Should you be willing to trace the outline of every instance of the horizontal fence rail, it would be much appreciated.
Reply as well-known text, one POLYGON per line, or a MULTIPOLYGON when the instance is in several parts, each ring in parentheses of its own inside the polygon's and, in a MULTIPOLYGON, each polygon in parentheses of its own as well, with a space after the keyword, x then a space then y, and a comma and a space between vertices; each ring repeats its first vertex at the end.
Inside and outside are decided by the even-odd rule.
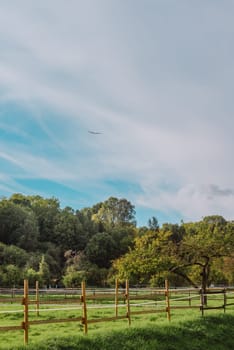
POLYGON ((24 280, 24 289, 0 289, 0 305, 8 304, 21 305, 21 309, 9 310, 0 310, 0 314, 22 313, 22 321, 20 325, 0 326, 0 332, 24 330, 24 343, 28 345, 29 327, 31 326, 47 324, 73 322, 79 323, 83 328, 84 333, 87 334, 89 324, 99 323, 125 319, 131 325, 131 317, 135 315, 165 313, 170 322, 171 316, 171 311, 178 309, 197 309, 201 311, 202 317, 207 310, 216 310, 220 309, 226 311, 227 307, 234 305, 234 288, 208 288, 205 293, 201 289, 191 288, 169 288, 169 284, 166 279, 164 289, 150 288, 130 288, 127 280, 125 284, 125 288, 119 286, 118 279, 113 289, 86 288, 85 282, 82 282, 81 288, 75 289, 40 289, 37 281, 34 289, 29 289, 27 280, 24 280), (67 311, 70 310, 75 311, 77 316, 58 318, 39 319, 41 313, 51 313, 59 311, 67 311), (90 317, 88 312, 96 309, 100 310, 108 309, 113 311, 113 316, 103 317, 90 317), (38 319, 31 320, 31 314, 35 314, 38 319), (219 305, 211 305, 213 301, 221 303, 219 305))

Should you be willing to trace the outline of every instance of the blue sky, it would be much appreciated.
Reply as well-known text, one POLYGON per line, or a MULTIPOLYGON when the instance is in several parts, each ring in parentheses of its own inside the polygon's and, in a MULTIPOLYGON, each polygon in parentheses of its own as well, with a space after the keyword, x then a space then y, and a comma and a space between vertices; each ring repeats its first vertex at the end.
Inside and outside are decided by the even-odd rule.
POLYGON ((233 135, 234 41, 234 5, 233 1, 195 0, 68 0, 43 0, 39 2, 10 0, 0 2, 0 196, 8 196, 16 192, 27 194, 39 194, 45 197, 57 197, 63 206, 69 205, 75 209, 91 206, 112 196, 129 199, 136 207, 138 225, 144 225, 151 216, 156 216, 160 222, 176 222, 201 219, 204 215, 221 214, 227 219, 233 219, 234 195, 233 135), (102 132, 96 135, 90 134, 89 130, 102 132))

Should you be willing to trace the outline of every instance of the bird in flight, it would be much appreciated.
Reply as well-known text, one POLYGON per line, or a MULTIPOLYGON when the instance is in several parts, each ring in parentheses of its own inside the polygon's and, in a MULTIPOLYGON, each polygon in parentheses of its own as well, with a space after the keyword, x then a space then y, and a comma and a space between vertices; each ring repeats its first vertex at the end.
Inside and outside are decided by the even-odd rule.
POLYGON ((89 133, 92 134, 96 135, 101 134, 103 133, 99 132, 88 130, 89 133))

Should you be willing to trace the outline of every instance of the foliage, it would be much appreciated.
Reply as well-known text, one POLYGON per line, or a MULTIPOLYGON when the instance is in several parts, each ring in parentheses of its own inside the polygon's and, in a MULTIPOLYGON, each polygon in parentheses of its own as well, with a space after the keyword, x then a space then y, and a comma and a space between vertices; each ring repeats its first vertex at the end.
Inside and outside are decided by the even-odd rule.
POLYGON ((234 251, 234 222, 229 222, 218 216, 213 217, 205 217, 202 221, 194 223, 181 224, 181 226, 168 224, 163 225, 159 231, 148 231, 145 235, 141 236, 136 239, 134 248, 124 256, 114 262, 114 266, 120 278, 129 278, 138 283, 144 283, 150 280, 154 280, 163 275, 174 273, 188 283, 194 286, 201 286, 204 290, 212 283, 220 279, 220 275, 214 273, 216 262, 225 257, 232 258, 234 251))
POLYGON ((6 244, 11 244, 16 245, 26 250, 34 250, 36 246, 39 233, 36 219, 34 213, 27 208, 22 207, 13 203, 9 200, 3 199, 0 203, 0 241, 6 244))
POLYGON ((154 275, 164 271, 168 269, 170 265, 170 260, 160 254, 162 247, 168 244, 168 233, 162 231, 158 232, 152 231, 148 231, 144 236, 135 238, 135 244, 134 249, 132 249, 125 255, 116 260, 113 264, 113 267, 116 269, 118 278, 122 280, 128 278, 132 283, 137 284, 144 284, 148 282, 154 275))
POLYGON ((42 255, 41 261, 39 265, 39 270, 38 275, 40 280, 43 285, 49 285, 50 283, 50 272, 48 263, 45 261, 45 257, 46 256, 42 255))
POLYGON ((15 265, 19 267, 24 267, 29 257, 29 252, 28 254, 25 250, 13 245, 8 245, 1 243, 0 244, 0 265, 6 265, 11 264, 15 265))
POLYGON ((135 225, 135 212, 134 207, 128 200, 124 199, 118 199, 114 197, 110 197, 109 199, 102 203, 97 213, 93 215, 93 220, 104 224, 104 227, 112 227, 120 225, 124 225, 128 224, 135 225))
POLYGON ((137 228, 135 218, 135 208, 127 199, 111 197, 90 207, 77 210, 67 207, 62 209, 57 198, 44 198, 40 196, 27 196, 17 193, 8 198, 3 198, 0 202, 0 282, 2 286, 18 283, 27 275, 32 284, 36 277, 45 285, 70 285, 83 278, 89 283, 102 286, 112 282, 117 275, 122 279, 129 278, 133 284, 142 284, 161 285, 167 276, 174 285, 185 284, 196 286, 202 286, 204 290, 211 284, 234 283, 234 223, 218 215, 205 217, 202 221, 176 224, 164 223, 160 228, 156 217, 149 218, 148 226, 137 228), (13 266, 18 269, 18 276, 14 275, 13 266), (6 276, 9 269, 9 278, 6 276))
POLYGON ((86 281, 89 285, 96 286, 105 286, 106 284, 108 273, 108 269, 103 268, 99 268, 96 264, 91 263, 87 256, 82 252, 77 252, 69 250, 65 253, 66 261, 66 267, 65 272, 63 276, 63 282, 66 287, 71 287, 78 286, 82 280, 86 281))
POLYGON ((95 263, 99 266, 102 267, 110 267, 111 261, 110 263, 110 259, 114 259, 115 257, 115 253, 117 249, 116 243, 109 233, 103 232, 102 233, 98 233, 91 238, 88 243, 85 250, 85 253, 90 262, 95 263))
POLYGON ((81 282, 86 279, 85 273, 82 271, 77 271, 73 266, 71 269, 71 267, 67 269, 66 273, 63 277, 63 283, 66 288, 76 288, 80 287, 81 282))
POLYGON ((1 272, 2 284, 6 286, 7 287, 19 287, 21 284, 22 286, 22 272, 20 268, 12 264, 9 264, 2 267, 1 272))
POLYGON ((75 215, 74 210, 68 207, 66 207, 57 215, 54 230, 54 241, 61 246, 63 250, 72 249, 80 250, 84 249, 86 242, 86 238, 81 224, 79 221, 78 216, 75 215))
POLYGON ((157 218, 153 216, 153 217, 148 220, 148 225, 150 230, 154 231, 158 231, 159 230, 159 226, 157 218))
POLYGON ((39 273, 39 272, 36 271, 32 268, 27 268, 29 269, 25 269, 24 274, 24 279, 27 279, 30 287, 35 288, 36 281, 41 281, 41 277, 39 273))

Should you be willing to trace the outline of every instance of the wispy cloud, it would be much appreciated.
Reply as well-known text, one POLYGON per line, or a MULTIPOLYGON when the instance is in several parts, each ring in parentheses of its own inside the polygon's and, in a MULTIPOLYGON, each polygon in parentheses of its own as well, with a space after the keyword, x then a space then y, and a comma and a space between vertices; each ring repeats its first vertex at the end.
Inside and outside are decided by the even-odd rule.
POLYGON ((124 196, 126 188, 123 183, 137 183, 127 195, 139 206, 167 213, 169 221, 175 210, 184 218, 192 219, 213 213, 220 213, 229 218, 233 216, 231 208, 234 204, 233 166, 231 152, 234 146, 233 135, 234 122, 232 97, 234 68, 233 57, 234 51, 232 43, 234 28, 232 16, 234 5, 229 2, 198 1, 194 2, 180 1, 151 2, 133 1, 120 2, 100 0, 78 1, 42 1, 38 4, 25 0, 19 4, 15 1, 0 4, 0 22, 0 102, 2 109, 0 116, 0 161, 2 165, 2 193, 17 191, 16 178, 47 179, 86 193, 90 201, 102 200, 113 193, 124 196), (101 131, 101 135, 88 134, 89 129, 101 131), (11 113, 12 107, 15 114, 13 119, 11 113))
POLYGON ((220 188, 216 185, 198 185, 188 184, 177 189, 167 190, 163 190, 159 189, 139 198, 139 204, 151 208, 152 207, 167 213, 174 212, 181 213, 180 219, 191 220, 199 220, 202 216, 218 214, 228 218, 233 218, 233 213, 234 193, 233 189, 220 188))

